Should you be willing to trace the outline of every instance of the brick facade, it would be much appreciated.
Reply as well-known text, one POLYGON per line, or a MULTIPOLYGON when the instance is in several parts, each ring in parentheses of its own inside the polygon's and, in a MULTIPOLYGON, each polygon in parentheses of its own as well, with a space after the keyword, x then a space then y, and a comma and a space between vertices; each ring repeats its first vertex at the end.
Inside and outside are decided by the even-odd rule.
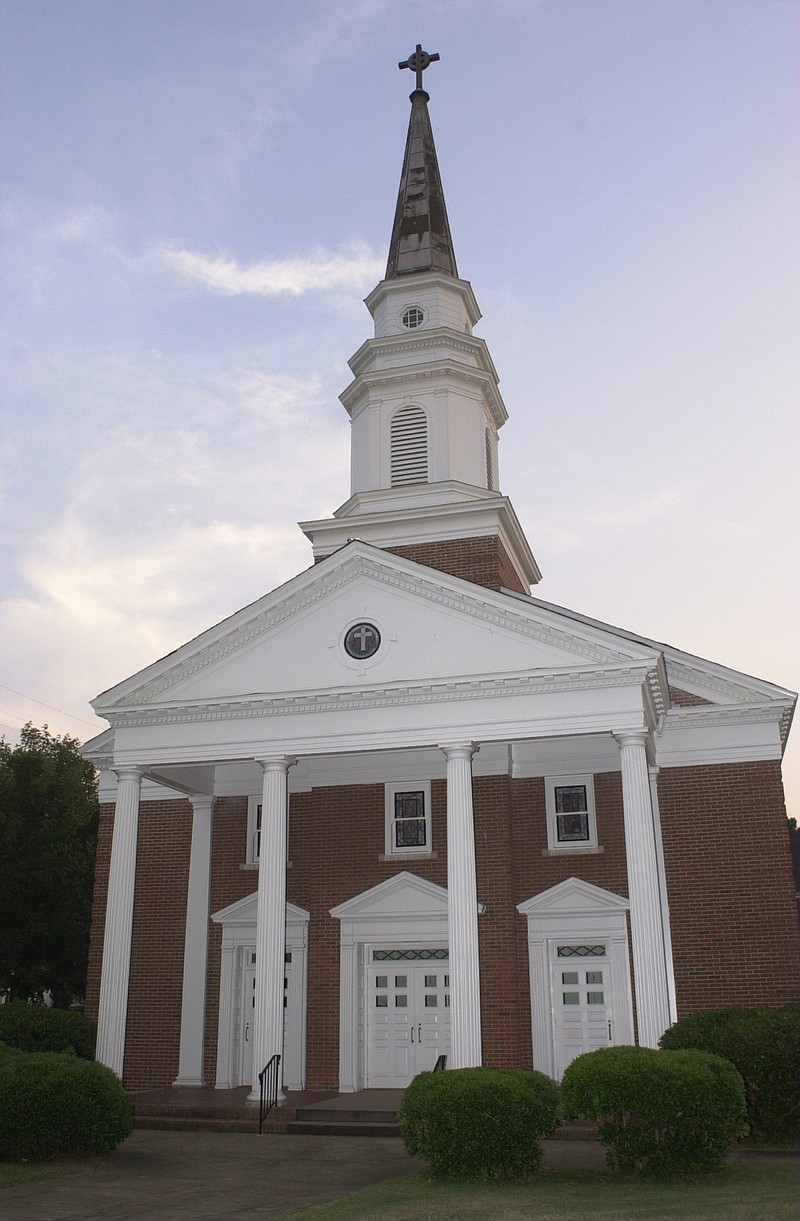
MULTIPOLYGON (((726 766, 661 769, 659 793, 680 1014, 719 1004, 779 1004, 800 996, 800 960, 779 764, 746 763, 726 766)), ((620 774, 615 772, 594 776, 599 852, 586 854, 548 854, 544 780, 477 776, 473 782, 478 895, 487 908, 479 921, 484 1059, 494 1066, 532 1065, 527 932, 515 905, 574 875, 620 895, 628 894, 620 774)), ((287 898, 309 911, 307 1079, 309 1089, 338 1087, 339 995, 339 922, 328 915, 331 908, 404 869, 445 887, 447 851, 445 782, 432 782, 432 858, 383 861, 385 816, 383 784, 320 788, 291 796, 287 898)), ((188 801, 142 803, 139 836, 125 1082, 136 1087, 171 1084, 178 1072, 183 944, 192 812, 188 801)), ((246 866, 247 798, 220 798, 215 804, 212 851, 211 912, 252 894, 257 886, 257 870, 246 866)), ((103 807, 98 851, 95 910, 86 1011, 96 1015, 112 807, 103 807)), ((205 1065, 206 1080, 215 1081, 221 929, 212 923, 209 946, 205 1065)))
MULTIPOLYGON (((399 556, 499 592, 503 588, 526 594, 531 590, 521 582, 501 541, 496 535, 473 538, 458 538, 439 542, 421 543, 384 549, 399 556)), ((318 556, 315 562, 319 562, 326 557, 318 556)))
POLYGON ((658 786, 671 921, 679 1014, 721 1005, 780 1004, 800 998, 800 954, 789 843, 780 768, 778 761, 661 769, 658 786))

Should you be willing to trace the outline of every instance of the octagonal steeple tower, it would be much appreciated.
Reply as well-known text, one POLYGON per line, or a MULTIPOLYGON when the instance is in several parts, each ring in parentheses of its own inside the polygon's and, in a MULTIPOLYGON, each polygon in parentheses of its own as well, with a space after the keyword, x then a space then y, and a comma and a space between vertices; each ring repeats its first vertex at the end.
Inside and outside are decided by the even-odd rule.
POLYGON ((485 343, 472 332, 481 315, 470 283, 459 279, 428 108, 429 95, 421 86, 422 72, 435 58, 418 48, 400 67, 415 70, 418 84, 410 95, 411 113, 385 277, 364 301, 374 321, 374 332, 349 361, 354 378, 340 398, 351 419, 351 495, 331 519, 300 523, 313 545, 315 558, 323 558, 354 537, 492 588, 507 587, 527 592, 541 575, 509 500, 500 493, 497 437, 508 416, 498 388, 498 377, 485 343))

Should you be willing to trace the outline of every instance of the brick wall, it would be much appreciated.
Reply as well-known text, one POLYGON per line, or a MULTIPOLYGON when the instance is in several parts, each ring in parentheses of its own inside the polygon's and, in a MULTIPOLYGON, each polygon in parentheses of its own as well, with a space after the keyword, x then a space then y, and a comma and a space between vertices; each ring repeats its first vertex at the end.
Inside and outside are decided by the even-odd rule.
POLYGON ((658 785, 671 920, 679 1016, 697 1010, 724 1005, 779 1004, 800 998, 800 938, 794 905, 792 872, 779 762, 770 761, 660 770, 658 785))

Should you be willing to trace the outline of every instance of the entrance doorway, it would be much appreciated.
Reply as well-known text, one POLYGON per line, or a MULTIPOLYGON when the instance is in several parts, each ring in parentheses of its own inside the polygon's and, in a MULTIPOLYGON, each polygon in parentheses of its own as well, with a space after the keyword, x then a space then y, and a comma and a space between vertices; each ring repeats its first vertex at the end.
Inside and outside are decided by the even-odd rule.
POLYGON ((607 946, 603 944, 561 944, 551 942, 551 991, 554 1025, 554 1037, 557 1077, 561 1077, 569 1063, 579 1055, 614 1043, 611 973, 607 946))
MULTIPOLYGON (((253 1025, 257 896, 253 894, 212 915, 212 920, 222 927, 217 1051, 216 1088, 227 1089, 252 1083, 253 1025)), ((287 901, 286 908, 286 940, 284 986, 284 1043, 281 1066, 284 1089, 305 1089, 308 912, 287 901)))
POLYGON ((558 1080, 568 1064, 580 1053, 611 1044, 633 1044, 633 1018, 627 925, 628 899, 572 876, 517 906, 527 921, 533 1058, 533 1067, 558 1080))
POLYGON ((421 1071, 432 1070, 439 1055, 450 1053, 450 985, 447 949, 409 949, 372 950, 372 963, 367 971, 367 1088, 404 1088, 421 1071))
MULTIPOLYGON (((253 1046, 252 1037, 255 1002, 255 977, 256 955, 254 947, 245 947, 241 953, 241 972, 239 1026, 239 1083, 246 1084, 253 1080, 253 1046)), ((291 988, 292 950, 287 950, 285 956, 284 993, 283 997, 284 1021, 282 1063, 284 1082, 292 1084, 288 1088, 297 1088, 294 1083, 300 1078, 298 1033, 300 1025, 292 1003, 297 991, 291 988)))

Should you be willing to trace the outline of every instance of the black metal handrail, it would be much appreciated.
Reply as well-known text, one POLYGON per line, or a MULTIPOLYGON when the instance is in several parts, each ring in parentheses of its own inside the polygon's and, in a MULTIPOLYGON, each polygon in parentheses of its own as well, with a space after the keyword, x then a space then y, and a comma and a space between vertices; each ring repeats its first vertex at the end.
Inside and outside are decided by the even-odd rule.
POLYGON ((432 1071, 437 1072, 444 1071, 447 1066, 447 1056, 444 1054, 440 1054, 437 1059, 432 1071))
POLYGON ((259 1075, 260 1096, 259 1101, 259 1134, 263 1133, 263 1125, 267 1115, 272 1108, 277 1105, 278 1098, 280 1054, 275 1053, 259 1075))

